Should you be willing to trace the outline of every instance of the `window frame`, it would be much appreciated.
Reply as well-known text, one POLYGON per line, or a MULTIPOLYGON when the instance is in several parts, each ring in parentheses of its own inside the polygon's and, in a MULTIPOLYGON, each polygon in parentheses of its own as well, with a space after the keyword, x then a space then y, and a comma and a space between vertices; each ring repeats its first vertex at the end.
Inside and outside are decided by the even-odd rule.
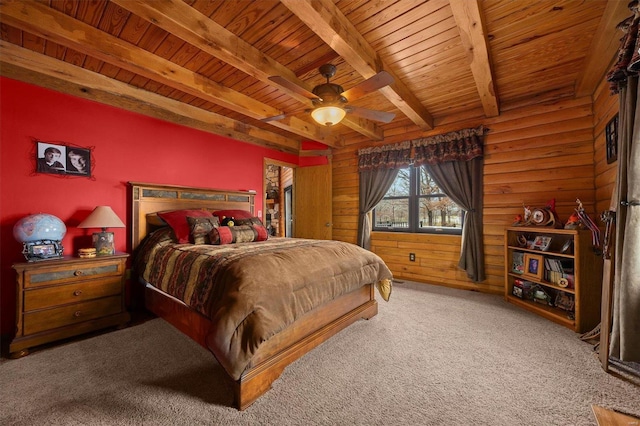
POLYGON ((419 227, 419 204, 421 199, 428 198, 440 198, 445 197, 451 199, 448 195, 443 192, 435 194, 419 194, 419 171, 422 166, 417 167, 412 164, 401 169, 409 169, 409 195, 393 196, 386 196, 381 200, 408 199, 408 227, 388 227, 376 226, 375 208, 371 210, 372 218, 372 232, 391 232, 412 233, 438 235, 462 235, 462 231, 464 226, 465 210, 458 206, 462 214, 461 228, 456 228, 446 227, 442 228, 436 227, 419 227))

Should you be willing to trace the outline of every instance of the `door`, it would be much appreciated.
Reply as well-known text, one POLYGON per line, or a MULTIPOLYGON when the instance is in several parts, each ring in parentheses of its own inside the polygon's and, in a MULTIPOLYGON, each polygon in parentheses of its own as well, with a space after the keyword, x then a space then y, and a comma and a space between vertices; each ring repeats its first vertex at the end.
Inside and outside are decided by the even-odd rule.
POLYGON ((332 239, 332 173, 331 164, 317 166, 295 168, 294 201, 294 236, 298 238, 327 239, 332 239))

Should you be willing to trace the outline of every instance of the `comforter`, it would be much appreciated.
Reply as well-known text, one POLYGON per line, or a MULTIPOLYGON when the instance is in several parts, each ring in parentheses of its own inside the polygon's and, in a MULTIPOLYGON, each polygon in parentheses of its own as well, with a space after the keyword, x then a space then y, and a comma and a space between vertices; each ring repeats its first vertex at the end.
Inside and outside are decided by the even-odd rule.
POLYGON ((377 284, 383 298, 387 301, 390 294, 392 274, 382 260, 375 254, 352 244, 337 241, 282 238, 271 238, 266 241, 224 245, 198 245, 174 243, 169 229, 160 229, 149 236, 141 245, 136 258, 135 269, 143 280, 179 300, 212 320, 211 336, 207 340, 213 353, 231 377, 238 380, 261 344, 313 309, 331 300, 371 283, 377 284))

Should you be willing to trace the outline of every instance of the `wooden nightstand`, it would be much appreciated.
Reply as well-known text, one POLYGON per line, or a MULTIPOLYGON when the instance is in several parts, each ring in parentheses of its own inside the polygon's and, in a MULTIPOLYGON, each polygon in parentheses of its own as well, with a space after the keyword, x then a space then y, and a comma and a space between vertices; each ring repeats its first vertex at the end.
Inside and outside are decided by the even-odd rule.
POLYGON ((88 332, 112 326, 124 326, 131 318, 125 307, 124 288, 127 253, 118 253, 114 255, 91 258, 78 258, 67 256, 60 259, 14 264, 13 268, 17 271, 17 293, 16 336, 9 347, 11 358, 17 358, 28 354, 31 347, 88 332))

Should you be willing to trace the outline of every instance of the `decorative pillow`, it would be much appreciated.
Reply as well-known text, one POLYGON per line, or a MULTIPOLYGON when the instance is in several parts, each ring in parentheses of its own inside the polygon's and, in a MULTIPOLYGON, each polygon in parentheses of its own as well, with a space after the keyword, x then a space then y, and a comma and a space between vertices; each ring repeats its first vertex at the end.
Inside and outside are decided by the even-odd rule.
POLYGON ((158 215, 162 219, 167 222, 174 232, 177 242, 183 244, 190 242, 190 227, 186 217, 213 217, 211 212, 203 210, 173 210, 175 211, 159 212, 158 215))
POLYGON ((228 210, 223 210, 213 211, 213 215, 218 217, 221 222, 223 217, 232 217, 236 220, 241 219, 247 219, 252 217, 254 215, 250 212, 245 210, 232 209, 228 210))
POLYGON ((230 227, 222 226, 215 228, 213 228, 209 234, 211 244, 217 244, 219 245, 226 244, 259 241, 263 241, 267 240, 268 236, 266 228, 254 225, 241 225, 230 227))
POLYGON ((256 217, 251 217, 249 218, 244 218, 234 219, 234 224, 237 225, 256 225, 265 227, 264 226, 264 225, 260 218, 256 217))
POLYGON ((217 217, 195 217, 187 216, 186 219, 189 225, 190 229, 191 242, 195 244, 204 244, 209 243, 209 234, 212 229, 219 226, 219 222, 217 217))
POLYGON ((159 227, 168 226, 167 222, 162 219, 162 218, 158 216, 158 213, 151 213, 146 215, 146 220, 148 225, 155 227, 159 227))

